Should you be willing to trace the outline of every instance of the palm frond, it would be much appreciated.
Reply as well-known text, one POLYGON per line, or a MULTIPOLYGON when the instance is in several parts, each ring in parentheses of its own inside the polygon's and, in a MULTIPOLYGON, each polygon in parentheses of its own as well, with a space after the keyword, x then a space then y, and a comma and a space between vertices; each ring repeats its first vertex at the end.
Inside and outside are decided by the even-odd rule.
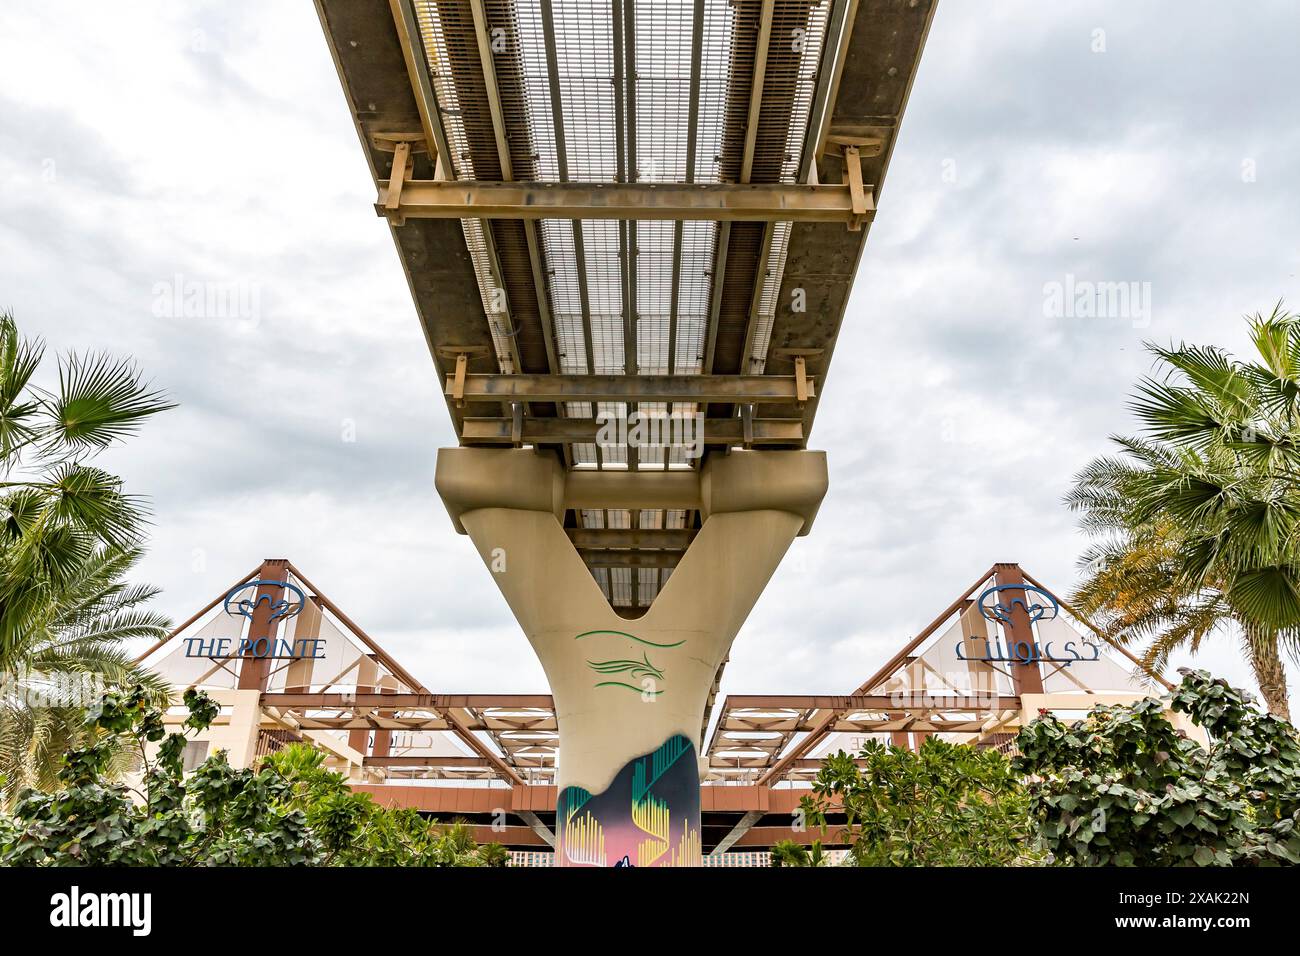
POLYGON ((72 355, 59 362, 59 392, 48 401, 48 408, 56 424, 50 436, 54 444, 76 450, 103 448, 134 433, 144 419, 175 406, 162 393, 144 384, 140 371, 130 361, 113 359, 105 354, 72 355))
POLYGON ((1148 378, 1138 384, 1136 394, 1130 401, 1128 407, 1158 440, 1178 444, 1201 446, 1222 435, 1225 423, 1215 408, 1194 389, 1178 386, 1148 378))
POLYGON ((1190 388, 1180 393, 1194 397, 1197 408, 1213 408, 1218 420, 1235 423, 1250 420, 1254 413, 1253 391, 1236 363, 1232 362, 1226 352, 1218 348, 1183 345, 1176 348, 1164 348, 1149 344, 1148 349, 1172 369, 1182 373, 1190 384, 1190 388))
POLYGON ((26 396, 31 379, 42 359, 44 348, 40 341, 28 341, 21 338, 11 313, 0 313, 0 470, 7 473, 14 463, 16 452, 37 438, 38 430, 35 420, 41 409, 40 403, 26 396))

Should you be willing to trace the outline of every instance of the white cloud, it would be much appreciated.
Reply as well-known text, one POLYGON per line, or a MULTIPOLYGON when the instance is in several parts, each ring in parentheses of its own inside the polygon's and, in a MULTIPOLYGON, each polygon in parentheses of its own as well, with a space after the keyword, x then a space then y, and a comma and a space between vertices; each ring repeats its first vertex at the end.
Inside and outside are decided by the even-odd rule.
MULTIPOLYGON (((798 541, 737 641, 723 692, 848 691, 994 561, 1018 560, 1044 581, 1067 589, 1082 543, 1060 501, 1073 473, 1106 447, 1106 434, 1131 429, 1124 395, 1149 365, 1142 338, 1182 338, 1245 347, 1238 316, 1296 293, 1300 175, 1288 62, 1298 14, 1285 3, 1202 9, 1194 17, 1175 2, 1078 9, 1030 2, 941 4, 901 134, 813 436, 831 454, 832 488, 812 536, 798 541), (1043 285, 1066 277, 1152 282, 1152 323, 1044 316, 1043 285), (1107 29, 1107 53, 1089 51, 1094 28, 1107 29), (1243 160, 1255 162, 1256 180, 1242 181, 1243 160)), ((143 576, 165 587, 164 607, 179 620, 265 556, 288 556, 435 690, 541 691, 545 678, 466 538, 456 536, 432 488, 433 450, 453 437, 388 229, 373 215, 370 180, 318 23, 309 3, 103 4, 8 2, 0 14, 0 301, 57 350, 96 347, 132 354, 182 405, 111 459, 136 491, 153 495, 158 527, 143 576), (155 316, 154 287, 177 277, 258 290, 256 322, 155 316)), ((1245 684, 1250 679, 1229 641, 1203 654, 1201 662, 1245 684)))

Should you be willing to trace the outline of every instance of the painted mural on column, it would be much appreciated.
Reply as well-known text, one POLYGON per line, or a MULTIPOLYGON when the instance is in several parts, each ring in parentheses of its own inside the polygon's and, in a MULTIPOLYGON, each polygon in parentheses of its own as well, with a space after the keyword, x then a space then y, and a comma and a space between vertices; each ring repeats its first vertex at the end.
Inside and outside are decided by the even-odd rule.
POLYGON ((697 759, 694 745, 684 736, 677 733, 652 752, 635 758, 623 767, 606 790, 596 795, 576 785, 565 788, 557 798, 557 863, 562 866, 702 866, 700 834, 700 803, 697 759))

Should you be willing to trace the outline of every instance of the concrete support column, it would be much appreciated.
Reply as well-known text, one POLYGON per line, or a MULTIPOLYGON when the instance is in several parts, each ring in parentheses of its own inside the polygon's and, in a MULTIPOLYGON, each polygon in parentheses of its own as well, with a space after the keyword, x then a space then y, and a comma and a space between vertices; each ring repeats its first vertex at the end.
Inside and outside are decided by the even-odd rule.
MULTIPOLYGON (((710 688, 736 634, 795 536, 807 530, 826 487, 825 455, 814 452, 741 452, 707 461, 698 479, 703 526, 651 607, 638 619, 624 619, 609 605, 560 524, 565 502, 565 475, 557 462, 529 451, 444 448, 438 460, 438 488, 457 525, 468 533, 543 665, 555 699, 560 737, 557 813, 557 854, 560 865, 691 865, 700 863, 698 739, 710 688)), ((583 475, 583 495, 590 494, 593 477, 583 475)))
MULTIPOLYGON (((227 758, 232 768, 241 769, 251 767, 254 763, 261 724, 261 691, 253 689, 237 689, 230 692, 229 702, 231 709, 229 721, 225 725, 214 728, 209 735, 209 752, 214 753, 219 750, 227 750, 227 758)), ((225 705, 228 701, 223 699, 221 703, 225 705)))

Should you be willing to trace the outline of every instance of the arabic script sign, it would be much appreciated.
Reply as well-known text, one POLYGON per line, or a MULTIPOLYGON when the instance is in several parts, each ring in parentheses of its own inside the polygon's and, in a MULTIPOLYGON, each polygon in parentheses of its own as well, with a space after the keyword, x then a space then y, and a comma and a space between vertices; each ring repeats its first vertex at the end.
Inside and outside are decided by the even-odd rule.
POLYGON ((1032 664, 1040 661, 1055 662, 1067 667, 1078 662, 1093 662, 1100 658, 1101 649, 1099 645, 1081 639, 1079 643, 1085 650, 1081 653, 1073 640, 1062 643, 1059 654, 1054 647, 1055 642, 1050 641, 1040 646, 1038 642, 1019 641, 1003 643, 996 637, 985 642, 985 654, 977 657, 967 656, 964 652, 964 644, 959 642, 956 650, 958 659, 966 661, 999 662, 1023 664, 1032 664))
MULTIPOLYGON (((1057 648, 1054 641, 1040 642, 1021 640, 1003 642, 998 636, 985 640, 984 655, 976 657, 967 656, 965 642, 959 642, 956 649, 959 660, 995 663, 1032 664, 1040 661, 1053 662, 1067 668, 1076 662, 1096 662, 1101 656, 1101 646, 1082 639, 1078 642, 1066 641, 1057 648)), ((1059 615, 1060 606, 1055 597, 1041 588, 1018 584, 992 587, 980 594, 976 605, 987 620, 1010 625, 1014 609, 1018 606, 1024 610, 1030 622, 1053 620, 1059 615)))

